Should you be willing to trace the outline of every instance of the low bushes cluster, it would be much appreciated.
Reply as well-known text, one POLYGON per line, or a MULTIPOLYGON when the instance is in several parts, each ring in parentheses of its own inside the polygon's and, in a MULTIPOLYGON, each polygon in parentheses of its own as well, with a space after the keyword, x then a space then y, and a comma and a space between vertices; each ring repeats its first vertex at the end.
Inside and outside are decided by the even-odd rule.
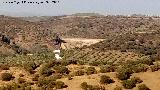
POLYGON ((69 72, 70 72, 68 68, 64 66, 57 66, 53 67, 55 71, 56 72, 62 74, 69 74, 69 72))
POLYGON ((105 90, 105 87, 96 85, 88 85, 87 82, 83 82, 82 84, 81 82, 81 88, 84 90, 105 90))
POLYGON ((138 65, 134 65, 133 68, 133 72, 137 73, 142 72, 146 72, 148 69, 148 65, 144 64, 136 64, 138 65))
POLYGON ((43 88, 44 89, 49 89, 54 88, 59 89, 68 87, 63 83, 65 82, 60 81, 56 81, 56 79, 52 76, 48 77, 40 77, 37 82, 37 84, 38 86, 43 88))
POLYGON ((124 88, 128 89, 132 89, 132 88, 136 87, 136 84, 134 80, 125 80, 121 82, 123 83, 121 84, 125 87, 124 88))
POLYGON ((150 89, 144 84, 141 84, 139 85, 138 86, 138 90, 152 90, 150 89))
POLYGON ((117 75, 117 78, 121 80, 125 80, 129 79, 131 75, 133 72, 130 68, 120 68, 117 72, 116 77, 117 75))
POLYGON ((4 81, 9 81, 14 78, 12 75, 13 74, 7 73, 1 73, 1 80, 4 81))
POLYGON ((100 70, 101 73, 114 72, 115 71, 115 67, 114 66, 104 65, 106 66, 102 66, 101 65, 100 70))
POLYGON ((159 63, 155 63, 155 64, 150 66, 150 68, 152 72, 157 71, 160 69, 160 64, 159 63))
POLYGON ((51 74, 55 72, 52 70, 50 69, 52 68, 50 68, 46 65, 45 64, 43 65, 42 66, 39 70, 40 75, 43 75, 48 76, 53 75, 51 74))
POLYGON ((22 65, 22 67, 26 70, 31 73, 35 72, 34 71, 37 67, 38 66, 34 63, 36 62, 30 61, 26 61, 28 62, 24 62, 22 65))
POLYGON ((130 79, 135 82, 137 84, 144 82, 138 77, 134 77, 130 79))
POLYGON ((114 79, 113 81, 109 76, 103 75, 100 77, 100 83, 103 84, 107 84, 114 83, 114 79))
POLYGON ((95 68, 96 67, 88 67, 86 70, 87 75, 89 75, 97 73, 97 72, 95 68))
POLYGON ((133 78, 126 80, 122 81, 122 86, 123 84, 124 88, 129 89, 131 89, 137 86, 135 85, 143 82, 139 77, 133 77, 133 78))
POLYGON ((85 74, 86 73, 82 70, 77 70, 79 71, 75 71, 74 75, 75 73, 75 76, 81 76, 85 74))

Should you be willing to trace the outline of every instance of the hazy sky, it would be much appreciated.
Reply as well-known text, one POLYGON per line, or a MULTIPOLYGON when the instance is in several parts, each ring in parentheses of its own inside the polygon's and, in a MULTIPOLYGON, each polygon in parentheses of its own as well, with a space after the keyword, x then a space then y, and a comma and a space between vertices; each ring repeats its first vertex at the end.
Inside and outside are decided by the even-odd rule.
MULTIPOLYGON (((106 15, 109 14, 114 14, 112 15, 119 14, 125 15, 132 14, 138 14, 155 15, 160 15, 160 0, 59 0, 59 3, 53 4, 54 3, 46 4, 39 4, 41 5, 35 4, 18 4, 20 5, 14 4, 5 4, 2 2, 11 1, 25 1, 23 0, 0 0, 0 14, 24 16, 33 16, 38 15, 42 16, 57 15, 71 14, 78 13, 98 13, 106 15)), ((28 1, 32 1, 36 2, 45 1, 54 1, 52 0, 25 0, 28 1)))

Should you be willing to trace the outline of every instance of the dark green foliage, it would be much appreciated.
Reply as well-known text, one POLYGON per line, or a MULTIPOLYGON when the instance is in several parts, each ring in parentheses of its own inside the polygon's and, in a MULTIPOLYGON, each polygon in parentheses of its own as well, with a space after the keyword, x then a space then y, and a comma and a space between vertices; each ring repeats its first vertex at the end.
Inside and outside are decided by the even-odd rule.
POLYGON ((70 64, 70 62, 66 60, 62 60, 61 63, 62 66, 66 66, 70 64))
POLYGON ((141 60, 139 60, 139 64, 140 63, 142 64, 153 65, 153 62, 150 57, 146 58, 145 58, 141 60))
POLYGON ((70 71, 69 71, 67 67, 63 66, 57 66, 53 68, 55 69, 57 73, 64 74, 69 74, 70 71))
POLYGON ((14 44, 10 47, 18 54, 22 54, 26 55, 26 54, 31 52, 27 50, 26 49, 19 46, 15 44, 14 44))
POLYGON ((138 90, 152 90, 150 89, 144 84, 141 84, 139 85, 138 86, 138 90))
POLYGON ((159 45, 159 41, 158 41, 160 33, 144 33, 142 34, 129 32, 128 33, 124 33, 120 35, 116 35, 114 36, 112 35, 106 38, 106 40, 92 45, 90 46, 89 47, 89 48, 102 51, 111 50, 119 50, 123 52, 130 51, 128 52, 132 52, 148 55, 156 55, 158 52, 160 48, 159 45))
POLYGON ((105 65, 107 66, 102 66, 100 67, 100 71, 101 73, 114 72, 115 71, 115 67, 113 66, 111 66, 107 65, 109 66, 105 65))
POLYGON ((122 80, 126 80, 126 79, 130 78, 130 77, 133 72, 130 68, 120 68, 120 70, 118 70, 117 75, 116 75, 118 79, 122 80))
POLYGON ((88 67, 86 71, 87 75, 95 74, 96 73, 96 69, 93 67, 88 67))
POLYGON ((124 80, 122 83, 122 85, 125 86, 123 87, 127 89, 131 89, 135 87, 136 87, 136 82, 133 80, 124 80))
POLYGON ((54 79, 58 79, 62 78, 63 75, 61 74, 53 74, 52 77, 53 75, 54 79))
POLYGON ((82 84, 81 82, 81 88, 84 90, 105 90, 105 87, 101 86, 94 85, 96 86, 92 85, 88 85, 87 82, 83 82, 82 84))
POLYGON ((1 73, 1 80, 4 81, 9 81, 13 78, 12 74, 8 73, 1 73))
POLYGON ((58 64, 57 63, 55 60, 50 60, 47 64, 46 66, 49 67, 49 68, 54 66, 58 64))
POLYGON ((87 82, 83 82, 82 84, 81 82, 81 87, 83 90, 87 90, 88 86, 87 82))
POLYGON ((102 75, 100 79, 100 83, 103 84, 107 84, 114 83, 114 79, 113 81, 109 76, 103 75, 102 75))
POLYGON ((84 75, 85 72, 83 70, 79 70, 75 72, 75 76, 80 76, 84 75))
POLYGON ((150 66, 150 68, 152 72, 157 71, 160 69, 160 64, 159 63, 155 63, 155 64, 150 66))
POLYGON ((36 64, 32 61, 27 61, 29 62, 24 62, 22 66, 23 66, 23 68, 31 73, 33 72, 33 69, 34 71, 37 67, 36 64))
POLYGON ((48 77, 42 77, 44 76, 38 78, 37 86, 38 85, 40 87, 53 87, 51 86, 55 85, 55 79, 51 77, 47 78, 48 77))
POLYGON ((136 64, 138 65, 133 65, 132 69, 133 67, 133 72, 137 73, 142 72, 146 72, 148 69, 148 65, 142 64, 136 64))
POLYGON ((134 77, 130 79, 137 84, 144 82, 138 77, 134 77))
POLYGON ((55 71, 51 70, 52 69, 45 65, 41 67, 39 71, 40 74, 42 75, 49 76, 53 74, 51 73, 55 73, 53 72, 55 71))
POLYGON ((86 64, 85 63, 85 61, 81 60, 80 60, 76 62, 79 64, 82 65, 86 64))
POLYGON ((88 64, 92 66, 97 66, 101 65, 101 62, 99 61, 93 61, 88 64))

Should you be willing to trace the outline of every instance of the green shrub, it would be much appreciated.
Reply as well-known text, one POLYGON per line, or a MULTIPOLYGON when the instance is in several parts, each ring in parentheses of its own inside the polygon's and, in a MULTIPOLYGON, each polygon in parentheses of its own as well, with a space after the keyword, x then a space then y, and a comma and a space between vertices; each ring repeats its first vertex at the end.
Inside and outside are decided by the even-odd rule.
POLYGON ((160 69, 160 65, 157 63, 155 64, 150 66, 150 68, 152 72, 157 71, 160 69))
POLYGON ((53 74, 52 76, 56 79, 61 79, 62 78, 62 74, 53 74))
POLYGON ((143 64, 152 65, 153 65, 153 60, 152 62, 151 58, 146 56, 147 57, 143 57, 145 58, 139 60, 139 63, 143 64))
POLYGON ((22 64, 23 68, 31 73, 33 72, 33 69, 34 71, 37 67, 36 64, 32 61, 28 61, 30 62, 25 62, 22 64))
POLYGON ((133 72, 137 73, 142 72, 146 72, 148 69, 148 65, 144 64, 137 64, 139 65, 134 65, 133 68, 133 72))
POLYGON ((122 85, 125 86, 123 87, 127 89, 131 89, 137 86, 136 85, 136 84, 134 80, 124 80, 122 83, 122 85))
POLYGON ((86 62, 82 60, 78 60, 77 63, 80 65, 84 65, 86 62))
POLYGON ((79 70, 75 72, 75 76, 80 76, 84 75, 85 72, 83 70, 79 70))
POLYGON ((115 68, 112 66, 101 66, 100 69, 101 74, 102 73, 113 72, 115 71, 115 68))
POLYGON ((12 74, 8 73, 1 73, 1 80, 4 81, 9 81, 13 78, 12 74))
POLYGON ((47 64, 46 66, 50 68, 51 67, 55 66, 56 65, 56 61, 54 60, 50 60, 47 64))
POLYGON ((78 60, 68 60, 69 62, 69 64, 77 64, 78 62, 78 60))
POLYGON ((52 70, 50 69, 52 68, 47 67, 49 66, 43 65, 39 70, 40 75, 43 75, 48 76, 53 75, 51 74, 55 72, 52 70))
POLYGON ((134 77, 130 79, 135 82, 137 84, 144 82, 138 77, 134 77))
POLYGON ((118 79, 122 80, 126 80, 126 79, 130 78, 131 74, 130 72, 126 71, 119 71, 116 75, 118 79))
POLYGON ((56 89, 66 88, 67 86, 63 83, 65 82, 60 81, 56 81, 56 89))
POLYGON ((102 63, 99 61, 91 61, 89 64, 89 65, 94 66, 98 66, 102 63))
POLYGON ((87 82, 83 82, 82 84, 81 82, 81 88, 84 90, 105 90, 105 87, 96 85, 88 85, 87 82))
POLYGON ((140 84, 142 85, 138 85, 138 90, 151 90, 144 84, 140 84))
POLYGON ((96 73, 96 69, 93 67, 88 67, 86 71, 87 75, 95 74, 96 73))
POLYGON ((58 66, 53 68, 55 69, 57 73, 64 74, 69 74, 70 71, 69 71, 67 67, 63 66, 58 66))
POLYGON ((70 62, 66 60, 62 60, 61 63, 62 66, 66 66, 70 64, 70 62))
POLYGON ((113 89, 116 90, 122 90, 122 88, 118 86, 117 86, 113 89))
POLYGON ((83 82, 82 84, 81 82, 81 87, 82 89, 87 90, 88 86, 87 82, 83 82))
POLYGON ((100 79, 100 83, 103 84, 109 84, 114 82, 109 76, 103 75, 102 75, 100 79))
POLYGON ((54 77, 46 77, 42 76, 38 78, 37 86, 38 85, 40 87, 46 87, 44 88, 48 87, 51 87, 55 85, 55 81, 54 77))

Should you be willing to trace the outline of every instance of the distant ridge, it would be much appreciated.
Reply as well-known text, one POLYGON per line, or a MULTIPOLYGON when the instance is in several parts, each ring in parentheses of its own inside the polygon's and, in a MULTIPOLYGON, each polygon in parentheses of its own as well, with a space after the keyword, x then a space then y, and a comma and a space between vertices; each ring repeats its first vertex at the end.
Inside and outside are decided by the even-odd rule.
POLYGON ((98 13, 76 13, 71 15, 72 16, 105 16, 98 13))

